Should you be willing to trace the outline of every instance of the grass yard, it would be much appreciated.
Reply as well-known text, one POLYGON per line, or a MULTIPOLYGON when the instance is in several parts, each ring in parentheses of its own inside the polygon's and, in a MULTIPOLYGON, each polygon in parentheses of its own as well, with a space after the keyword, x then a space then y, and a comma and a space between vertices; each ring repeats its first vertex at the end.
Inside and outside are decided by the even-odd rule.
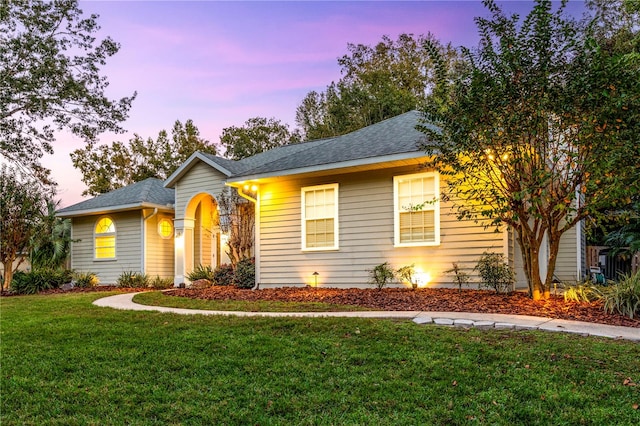
POLYGON ((145 305, 156 306, 162 306, 178 308, 223 311, 275 312, 324 312, 347 311, 355 311, 372 310, 366 308, 350 305, 343 305, 326 303, 310 302, 291 302, 269 301, 260 300, 256 301, 230 300, 206 300, 175 296, 168 297, 157 291, 136 294, 133 298, 134 302, 145 305))
POLYGON ((553 333, 448 328, 417 325, 408 321, 349 319, 285 319, 185 316, 147 312, 128 312, 95 307, 90 302, 107 294, 91 293, 0 298, 1 425, 74 425, 169 424, 352 425, 547 424, 640 425, 640 356, 639 343, 553 333))

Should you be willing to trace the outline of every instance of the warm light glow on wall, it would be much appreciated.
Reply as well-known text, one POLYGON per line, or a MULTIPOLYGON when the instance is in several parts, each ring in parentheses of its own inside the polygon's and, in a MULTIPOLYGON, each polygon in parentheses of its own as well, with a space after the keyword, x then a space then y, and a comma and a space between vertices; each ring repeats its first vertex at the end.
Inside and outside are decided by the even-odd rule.
POLYGON ((425 272, 419 268, 416 268, 415 274, 413 278, 419 288, 423 288, 428 286, 432 279, 431 274, 430 272, 425 272))

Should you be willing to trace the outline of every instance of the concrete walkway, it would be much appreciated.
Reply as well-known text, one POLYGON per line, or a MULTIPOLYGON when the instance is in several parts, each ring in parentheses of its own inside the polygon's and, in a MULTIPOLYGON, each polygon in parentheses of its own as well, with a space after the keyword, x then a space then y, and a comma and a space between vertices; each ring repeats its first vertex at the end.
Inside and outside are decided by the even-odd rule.
POLYGON ((264 312, 218 311, 189 309, 142 305, 133 302, 133 298, 136 293, 126 293, 102 298, 92 302, 96 306, 127 310, 164 312, 182 314, 219 315, 253 317, 343 317, 399 319, 410 319, 419 324, 433 324, 447 326, 524 330, 537 330, 552 331, 630 340, 640 342, 640 328, 623 327, 576 321, 545 318, 541 317, 498 314, 466 313, 456 312, 388 311, 313 312, 264 312))

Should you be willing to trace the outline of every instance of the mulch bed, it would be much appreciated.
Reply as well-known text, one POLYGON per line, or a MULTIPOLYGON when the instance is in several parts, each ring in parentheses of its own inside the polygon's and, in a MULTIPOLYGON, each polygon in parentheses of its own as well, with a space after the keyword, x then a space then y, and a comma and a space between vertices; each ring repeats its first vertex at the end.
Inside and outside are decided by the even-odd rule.
MULTIPOLYGON (((299 287, 285 287, 255 291, 235 288, 231 286, 217 286, 204 289, 176 289, 163 293, 168 295, 210 300, 221 300, 315 302, 366 307, 375 310, 404 311, 430 311, 453 312, 489 313, 524 315, 589 322, 640 328, 640 318, 631 319, 622 315, 605 313, 601 302, 589 303, 567 302, 559 295, 543 301, 533 301, 524 293, 520 292, 504 295, 485 290, 462 290, 442 288, 438 289, 422 289, 412 290, 403 288, 365 289, 342 289, 299 287)), ((57 289, 38 293, 42 295, 76 292, 95 292, 110 291, 135 292, 149 290, 142 288, 120 288, 113 286, 100 286, 92 288, 76 288, 69 290, 57 289)), ((4 298, 13 294, 3 292, 4 298)))
POLYGON ((305 302, 321 302, 335 304, 360 306, 376 310, 403 311, 429 311, 452 312, 491 313, 524 315, 589 322, 640 328, 640 319, 631 319, 622 315, 605 313, 601 302, 591 303, 565 302, 561 296, 555 296, 543 301, 534 301, 528 298, 527 294, 520 292, 505 295, 483 290, 462 290, 441 288, 437 289, 421 289, 415 290, 399 288, 369 289, 338 289, 302 287, 288 287, 255 291, 216 286, 205 289, 177 289, 164 293, 169 295, 212 300, 234 300, 255 301, 259 300, 305 302))

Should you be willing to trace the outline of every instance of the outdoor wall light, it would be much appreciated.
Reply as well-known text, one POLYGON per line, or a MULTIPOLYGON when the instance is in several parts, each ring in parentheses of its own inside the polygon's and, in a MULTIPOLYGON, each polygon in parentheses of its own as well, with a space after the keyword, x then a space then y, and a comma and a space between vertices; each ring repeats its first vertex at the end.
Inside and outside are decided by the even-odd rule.
POLYGON ((317 289, 318 283, 318 276, 321 275, 317 272, 313 272, 312 276, 314 277, 314 287, 316 287, 317 289))
POLYGON ((182 237, 184 233, 184 230, 182 229, 176 229, 175 232, 175 237, 178 238, 182 237))

